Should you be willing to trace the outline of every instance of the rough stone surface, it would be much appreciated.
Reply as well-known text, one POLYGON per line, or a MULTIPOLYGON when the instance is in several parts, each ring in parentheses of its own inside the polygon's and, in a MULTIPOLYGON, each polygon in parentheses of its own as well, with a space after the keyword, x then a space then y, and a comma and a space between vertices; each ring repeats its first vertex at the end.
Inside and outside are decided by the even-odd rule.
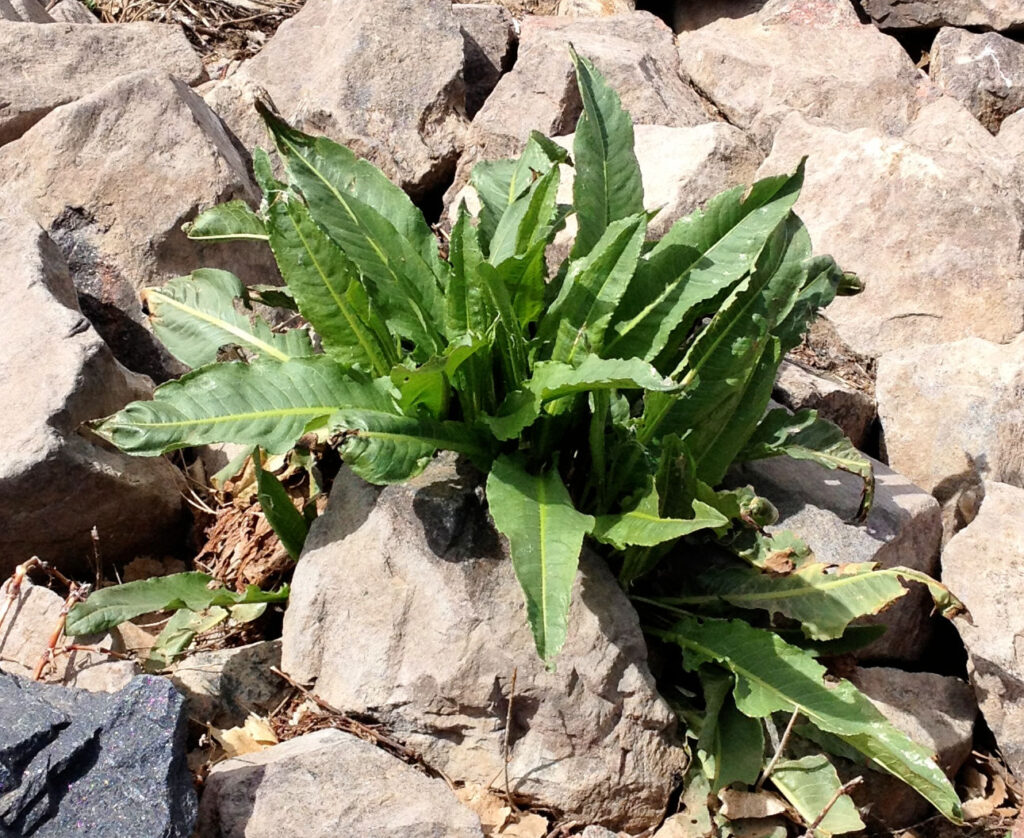
POLYGON ((1024 45, 993 32, 975 33, 953 28, 943 28, 935 38, 930 54, 929 75, 937 85, 964 105, 993 134, 998 133, 1001 124, 1006 117, 1024 107, 1024 45))
POLYGON ((762 149, 769 150, 773 134, 786 115, 794 111, 838 129, 871 128, 883 134, 899 134, 910 123, 928 84, 899 44, 870 25, 861 25, 847 0, 773 0, 755 15, 739 18, 721 18, 700 29, 678 34, 678 50, 685 75, 735 125, 751 131, 762 149))
POLYGON ((556 15, 570 17, 596 17, 635 12, 635 0, 559 0, 556 10, 556 15))
POLYGON ((971 619, 957 618, 956 625, 968 651, 968 672, 981 710, 1011 770, 1019 777, 1024 770, 1024 644, 1024 611, 1020 606, 1024 593, 1024 530, 1021 526, 1024 488, 986 481, 984 498, 976 518, 947 544, 942 557, 942 581, 965 603, 971 619))
POLYGON ((97 526, 105 560, 117 561, 167 544, 177 539, 182 505, 179 473, 166 460, 133 458, 111 450, 77 430, 82 422, 111 414, 133 399, 147 397, 151 383, 124 370, 78 308, 68 268, 55 244, 30 218, 0 212, 0 297, 6 302, 0 309, 0 395, 5 406, 0 443, 0 506, 5 520, 0 532, 0 577, 9 576, 15 566, 35 554, 71 573, 88 568, 92 547, 90 528, 97 526))
POLYGON ((390 178, 414 195, 423 195, 453 171, 464 131, 465 84, 462 79, 464 40, 450 4, 444 0, 310 0, 297 15, 284 23, 261 51, 224 84, 209 94, 208 100, 247 148, 267 145, 266 131, 252 108, 247 89, 264 88, 287 121, 306 132, 327 135, 380 167, 390 178))
POLYGON ((793 412, 805 409, 817 410, 819 415, 837 424, 858 448, 863 448, 876 414, 874 399, 866 393, 825 374, 808 369, 793 361, 784 361, 780 367, 773 394, 775 399, 793 412))
POLYGON ((248 282, 267 282, 277 275, 269 252, 246 243, 205 245, 187 240, 180 226, 211 205, 236 198, 256 201, 256 193, 244 163, 215 114, 183 82, 160 72, 141 72, 125 76, 90 95, 49 114, 22 138, 0 149, 0 183, 53 238, 67 257, 83 311, 124 364, 158 378, 180 368, 148 332, 138 297, 139 289, 211 264, 233 271, 248 282))
POLYGON ((568 636, 552 673, 537 658, 511 562, 481 508, 478 476, 457 472, 451 460, 440 460, 409 484, 377 491, 350 478, 336 484, 329 507, 312 530, 294 579, 284 625, 282 667, 339 709, 369 713, 451 778, 486 784, 503 770, 502 750, 510 679, 517 670, 508 771, 513 792, 588 822, 639 832, 659 821, 681 763, 681 751, 673 745, 675 720, 656 690, 646 663, 646 648, 635 613, 603 563, 584 555, 572 600, 568 636))
POLYGON ((464 41, 464 60, 463 75, 466 87, 466 115, 471 118, 477 113, 496 85, 502 74, 511 68, 517 39, 514 19, 505 7, 495 4, 463 4, 452 4, 452 13, 461 30, 464 41))
POLYGON ((328 838, 347 835, 383 838, 400 835, 412 838, 483 838, 479 820, 468 808, 463 807, 441 779, 429 777, 369 743, 335 729, 326 729, 221 763, 212 770, 205 784, 197 833, 207 838, 328 838))
POLYGON ((202 62, 190 45, 180 27, 153 23, 112 24, 97 27, 64 23, 47 26, 25 23, 0 26, 0 146, 20 136, 54 108, 95 92, 120 76, 144 69, 161 70, 179 77, 187 83, 195 83, 205 77, 202 62))
POLYGON ((1017 0, 860 0, 860 5, 878 26, 884 29, 937 29, 944 26, 975 27, 1000 31, 1024 27, 1024 9, 1017 0))
POLYGON ((867 285, 862 295, 838 298, 827 311, 841 339, 857 352, 873 357, 894 349, 952 341, 972 335, 999 342, 1010 340, 1024 329, 1024 278, 1021 267, 1020 244, 1024 231, 1011 168, 996 140, 953 100, 945 100, 928 109, 902 138, 884 137, 871 130, 842 131, 792 115, 782 125, 758 177, 793 170, 804 155, 808 156, 805 182, 796 210, 806 223, 817 252, 831 253, 844 269, 856 272, 867 285))
POLYGON ((35 838, 66 838, 70 835, 117 836, 124 838, 189 838, 196 816, 195 794, 185 760, 186 719, 181 698, 165 679, 139 676, 116 694, 96 693, 37 683, 0 673, 0 767, 0 827, 5 835, 31 835, 35 838))
POLYGON ((186 698, 190 717, 222 729, 242 725, 250 712, 267 715, 278 705, 288 692, 288 684, 268 670, 270 666, 280 666, 281 640, 261 642, 240 647, 190 654, 172 667, 169 677, 186 698))
POLYGON ((876 391, 888 462, 947 506, 946 529, 948 536, 972 520, 982 493, 981 484, 985 479, 1024 487, 1024 335, 1006 346, 972 338, 941 346, 919 347, 891 352, 879 359, 876 391))
POLYGON ((699 3, 687 2, 675 3, 673 9, 673 30, 678 33, 701 28, 721 18, 741 18, 755 13, 765 5, 766 0, 703 0, 699 3))
POLYGON ((39 24, 53 23, 54 19, 46 11, 44 5, 36 0, 0 0, 0 21, 21 22, 39 24))
MULTIPOLYGON (((883 464, 873 461, 876 480, 875 502, 866 521, 859 526, 855 521, 861 494, 861 480, 850 474, 825 469, 810 462, 781 457, 746 464, 732 472, 731 481, 740 485, 748 483, 777 507, 781 518, 769 530, 792 530, 807 542, 819 561, 832 564, 876 562, 883 567, 905 566, 937 577, 941 530, 940 509, 935 499, 883 464)), ((933 631, 929 619, 933 604, 922 586, 914 586, 908 594, 894 602, 880 616, 864 618, 861 622, 887 626, 885 635, 855 653, 859 659, 913 662, 920 657, 933 631)))
MULTIPOLYGON (((38 662, 46 652, 49 638, 58 625, 64 600, 55 592, 26 580, 19 597, 13 604, 0 628, 0 670, 27 678, 31 678, 38 662)), ((99 652, 75 651, 54 657, 53 666, 44 671, 44 680, 94 691, 116 692, 126 685, 138 671, 135 663, 127 660, 117 660, 99 652)), ((76 644, 119 650, 113 638, 109 635, 74 637, 76 644)))
POLYGON ((78 0, 61 0, 49 10, 49 14, 54 21, 75 24, 91 24, 100 22, 98 18, 92 13, 86 5, 78 0))
MULTIPOLYGON (((946 775, 952 780, 971 753, 977 705, 970 685, 956 678, 924 672, 906 672, 893 668, 874 667, 855 670, 849 678, 875 705, 890 722, 915 742, 930 749, 946 775)), ((933 811, 927 801, 905 784, 897 782, 889 775, 846 764, 840 766, 844 781, 856 776, 864 777, 864 784, 853 791, 852 798, 863 811, 869 827, 896 829, 907 827, 929 816, 933 811)))
POLYGON ((672 32, 663 22, 646 11, 596 18, 528 17, 523 21, 515 67, 501 79, 471 125, 468 142, 450 196, 463 187, 473 164, 480 159, 491 159, 518 155, 533 129, 550 136, 572 133, 582 108, 567 45, 570 41, 580 54, 590 58, 619 94, 634 123, 679 126, 699 125, 711 119, 697 95, 678 77, 679 59, 674 50, 672 32))

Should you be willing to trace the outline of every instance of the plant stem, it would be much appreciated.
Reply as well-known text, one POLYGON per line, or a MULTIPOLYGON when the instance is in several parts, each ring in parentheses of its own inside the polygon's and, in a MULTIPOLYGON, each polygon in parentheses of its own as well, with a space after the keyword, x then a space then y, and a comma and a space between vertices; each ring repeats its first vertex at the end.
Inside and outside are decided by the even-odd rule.
POLYGON ((777 763, 781 757, 787 745, 796 721, 800 714, 800 707, 796 706, 786 727, 775 753, 755 785, 755 791, 760 791, 777 763))

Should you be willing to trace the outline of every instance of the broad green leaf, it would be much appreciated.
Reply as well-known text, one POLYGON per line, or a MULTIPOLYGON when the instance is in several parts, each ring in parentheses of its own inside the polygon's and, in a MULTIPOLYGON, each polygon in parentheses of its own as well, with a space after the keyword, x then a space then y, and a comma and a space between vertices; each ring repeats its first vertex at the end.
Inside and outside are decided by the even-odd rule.
POLYGON ((591 62, 570 48, 583 104, 583 111, 576 128, 573 153, 576 170, 573 191, 578 230, 572 253, 573 260, 589 254, 612 223, 644 212, 642 183, 639 165, 634 152, 634 134, 632 120, 622 106, 618 96, 591 62))
POLYGON ((535 181, 525 193, 509 204, 499 221, 490 242, 488 261, 496 266, 505 260, 528 252, 535 244, 547 242, 553 233, 557 210, 556 197, 559 184, 559 168, 555 166, 535 181))
POLYGON ((628 389, 667 390, 676 385, 663 377, 650 365, 638 359, 602 359, 592 354, 586 356, 577 367, 555 361, 535 363, 532 376, 521 389, 510 394, 500 407, 496 416, 483 418, 498 439, 505 440, 514 438, 539 417, 543 404, 578 393, 628 389))
POLYGON ((416 368, 400 365, 393 367, 389 378, 399 392, 399 404, 401 412, 409 416, 415 416, 424 411, 432 418, 438 419, 447 414, 450 392, 447 373, 448 359, 444 356, 436 356, 424 364, 416 368))
POLYGON ((472 225, 464 208, 460 208, 457 219, 452 229, 449 256, 452 267, 452 274, 445 297, 446 304, 445 331, 450 342, 466 335, 484 335, 489 331, 497 315, 491 300, 490 292, 480 275, 480 266, 484 261, 477 228, 472 225))
POLYGON ((528 190, 535 177, 545 175, 555 164, 565 162, 569 154, 554 142, 535 131, 530 135, 523 152, 518 160, 481 161, 475 165, 471 174, 471 182, 481 202, 479 228, 482 242, 486 251, 490 253, 490 244, 501 218, 512 203, 528 190))
POLYGON ((799 195, 803 172, 801 167, 792 175, 774 177, 758 181, 746 195, 743 187, 730 190, 711 199, 705 208, 679 220, 661 240, 641 261, 620 309, 615 315, 605 354, 618 357, 642 357, 652 362, 659 358, 659 368, 672 369, 678 364, 677 349, 708 303, 730 289, 750 271, 770 236, 787 217, 799 195))
POLYGON ((183 608, 176 611, 167 622, 151 648, 143 668, 148 672, 158 672, 167 668, 186 651, 197 635, 210 630, 229 617, 229 610, 218 605, 198 612, 183 608))
POLYGON ((846 680, 825 684, 826 671, 809 652, 790 645, 771 632, 753 628, 744 621, 683 617, 670 630, 649 629, 650 633, 676 643, 682 648, 686 667, 695 669, 709 662, 721 663, 736 675, 734 694, 738 708, 748 716, 762 718, 776 712, 792 713, 796 708, 815 726, 836 736, 912 787, 955 824, 962 821, 959 801, 952 786, 927 749, 915 743, 891 725, 863 694, 846 680))
POLYGON ((812 461, 828 469, 846 471, 861 477, 864 482, 859 517, 863 519, 870 509, 874 494, 874 475, 870 459, 857 450, 839 427, 827 420, 819 418, 816 411, 806 410, 793 414, 784 408, 767 412, 745 445, 737 454, 736 460, 740 462, 784 455, 797 459, 812 461))
POLYGON ((646 231, 646 218, 643 214, 612 222, 586 255, 572 262, 558 296, 547 311, 538 328, 538 340, 551 342, 550 360, 571 363, 578 353, 591 352, 601 354, 607 328, 635 270, 646 231))
POLYGON ((347 371, 323 355, 284 362, 258 361, 251 364, 221 363, 203 367, 155 389, 153 401, 138 401, 92 426, 94 431, 123 450, 138 455, 153 456, 184 447, 215 442, 231 442, 261 446, 273 454, 289 450, 310 422, 327 417, 342 408, 393 410, 393 399, 383 386, 354 371, 347 371))
POLYGON ((735 288, 721 308, 695 340, 673 377, 682 384, 682 394, 677 398, 655 393, 648 397, 638 431, 638 439, 644 444, 668 433, 678 433, 697 458, 697 477, 714 485, 720 478, 721 460, 709 459, 708 467, 702 468, 702 455, 718 444, 737 448, 746 440, 723 436, 738 408, 752 409, 743 400, 766 379, 766 372, 761 363, 762 357, 770 347, 773 361, 778 355, 778 341, 770 334, 778 319, 791 306, 804 281, 803 263, 810 250, 809 238, 799 221, 792 219, 775 231, 759 257, 753 272, 735 288))
POLYGON ((732 562, 728 564, 712 563, 684 583, 695 592, 662 600, 685 608, 723 600, 737 607, 761 609, 800 621, 804 634, 812 640, 830 640, 842 636, 851 621, 862 616, 876 614, 907 591, 902 582, 919 582, 927 586, 939 611, 949 619, 963 611, 962 604, 943 586, 923 573, 902 567, 880 569, 875 563, 849 563, 833 570, 823 563, 808 563, 787 574, 761 572, 753 567, 732 562))
POLYGON ((443 321, 442 285, 447 283, 446 270, 436 253, 436 242, 421 216, 405 195, 370 164, 355 157, 351 151, 325 138, 312 138, 287 126, 263 108, 262 112, 292 180, 306 198, 310 214, 356 265, 368 286, 371 302, 381 313, 388 325, 400 336, 416 343, 417 355, 424 359, 442 349, 440 333, 443 321))
POLYGON ((346 409, 333 414, 330 420, 331 432, 340 436, 340 452, 344 460, 356 474, 371 483, 382 484, 402 482, 422 471, 440 449, 463 453, 482 469, 488 468, 493 455, 488 441, 462 423, 451 421, 441 422, 424 417, 403 416, 398 413, 360 409, 346 409))
POLYGON ((241 279, 226 271, 211 269, 201 269, 193 272, 191 276, 174 279, 159 287, 145 288, 141 295, 149 313, 150 322, 156 335, 174 356, 192 368, 214 362, 222 345, 236 345, 263 357, 280 361, 312 355, 313 351, 307 332, 298 329, 279 334, 273 332, 261 318, 236 307, 236 300, 248 306, 248 295, 241 279))
MULTIPOLYGON (((852 275, 843 273, 830 256, 817 256, 808 260, 805 267, 807 280, 791 311, 785 316, 775 330, 775 334, 780 338, 785 353, 800 344, 808 327, 820 309, 831 303, 843 285, 852 275)), ((853 293, 859 293, 861 286, 853 293)))
POLYGON ((543 311, 547 288, 546 275, 547 267, 545 257, 547 243, 540 240, 522 255, 510 257, 496 266, 496 274, 507 289, 511 300, 511 304, 520 325, 525 331, 529 325, 537 320, 543 311))
POLYGON ((398 359, 395 340, 376 311, 372 309, 355 267, 332 240, 313 222, 306 207, 296 199, 282 196, 267 207, 269 241, 282 275, 294 297, 300 311, 321 337, 325 352, 343 364, 378 376, 385 375, 398 359))
MULTIPOLYGON (((771 775, 771 781, 808 824, 814 823, 825 810, 842 786, 835 769, 825 756, 818 754, 795 760, 780 760, 775 766, 771 775)), ((844 793, 835 802, 815 829, 814 834, 823 838, 864 829, 864 825, 851 798, 844 793)))
POLYGON ((705 713, 697 746, 699 759, 710 784, 711 793, 715 793, 734 782, 752 784, 757 781, 764 763, 764 738, 763 723, 738 712, 730 693, 733 687, 733 676, 717 667, 701 667, 700 677, 705 699, 705 713))
POLYGON ((73 606, 67 617, 65 632, 70 636, 85 635, 105 632, 121 623, 148 612, 183 609, 199 611, 215 606, 225 607, 242 603, 286 601, 289 593, 287 585, 276 591, 262 591, 254 585, 248 586, 243 594, 220 587, 209 587, 218 584, 210 575, 196 572, 189 572, 156 577, 100 589, 94 592, 84 601, 73 606))
POLYGON ((528 474, 520 460, 503 455, 494 461, 486 486, 487 500, 497 529, 508 539, 514 569, 525 596, 528 617, 539 656, 546 662, 552 661, 565 642, 570 601, 584 535, 593 527, 594 519, 577 511, 557 471, 552 469, 540 475, 528 474))
POLYGON ((243 200, 233 200, 213 207, 199 214, 195 220, 183 225, 182 229, 189 239, 211 241, 240 240, 251 240, 266 241, 268 237, 262 220, 243 200))
POLYGON ((610 544, 618 550, 624 550, 628 545, 643 546, 652 546, 676 539, 699 530, 718 527, 728 524, 728 519, 713 508, 698 501, 693 502, 693 518, 662 518, 659 511, 659 498, 656 486, 652 477, 649 487, 632 509, 618 514, 597 516, 592 534, 597 540, 610 544))
POLYGON ((280 540, 282 545, 293 559, 298 559, 308 532, 308 526, 301 512, 297 509, 288 493, 278 478, 271 472, 264 469, 261 463, 262 453, 257 449, 253 456, 253 464, 257 482, 257 498, 269 524, 280 540))

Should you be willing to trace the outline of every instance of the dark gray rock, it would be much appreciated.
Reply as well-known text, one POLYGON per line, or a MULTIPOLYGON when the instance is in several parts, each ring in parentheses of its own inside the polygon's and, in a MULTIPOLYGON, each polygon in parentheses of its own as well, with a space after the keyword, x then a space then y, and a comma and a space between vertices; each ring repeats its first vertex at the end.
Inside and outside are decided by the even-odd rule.
POLYGON ((502 74, 510 69, 513 61, 516 36, 514 21, 508 10, 498 4, 468 4, 461 3, 452 5, 452 13, 461 30, 464 41, 464 58, 463 75, 466 86, 466 115, 471 118, 479 111, 487 97, 495 87, 502 74))
POLYGON ((138 676, 117 694, 94 693, 34 682, 0 673, 0 829, 4 836, 32 835, 36 838, 63 838, 78 834, 99 838, 185 838, 190 835, 196 818, 196 799, 185 761, 184 741, 186 720, 183 700, 166 679, 138 676))

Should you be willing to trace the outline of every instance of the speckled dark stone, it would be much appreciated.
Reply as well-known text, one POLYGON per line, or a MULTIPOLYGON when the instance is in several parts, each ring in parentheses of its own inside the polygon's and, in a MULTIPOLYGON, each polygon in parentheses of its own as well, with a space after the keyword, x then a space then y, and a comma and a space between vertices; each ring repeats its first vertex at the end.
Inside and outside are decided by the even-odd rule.
POLYGON ((183 700, 167 679, 140 675, 118 693, 96 693, 37 683, 0 673, 0 836, 32 836, 36 838, 67 838, 78 835, 106 838, 189 838, 196 818, 196 799, 185 761, 184 743, 186 724, 183 700))

